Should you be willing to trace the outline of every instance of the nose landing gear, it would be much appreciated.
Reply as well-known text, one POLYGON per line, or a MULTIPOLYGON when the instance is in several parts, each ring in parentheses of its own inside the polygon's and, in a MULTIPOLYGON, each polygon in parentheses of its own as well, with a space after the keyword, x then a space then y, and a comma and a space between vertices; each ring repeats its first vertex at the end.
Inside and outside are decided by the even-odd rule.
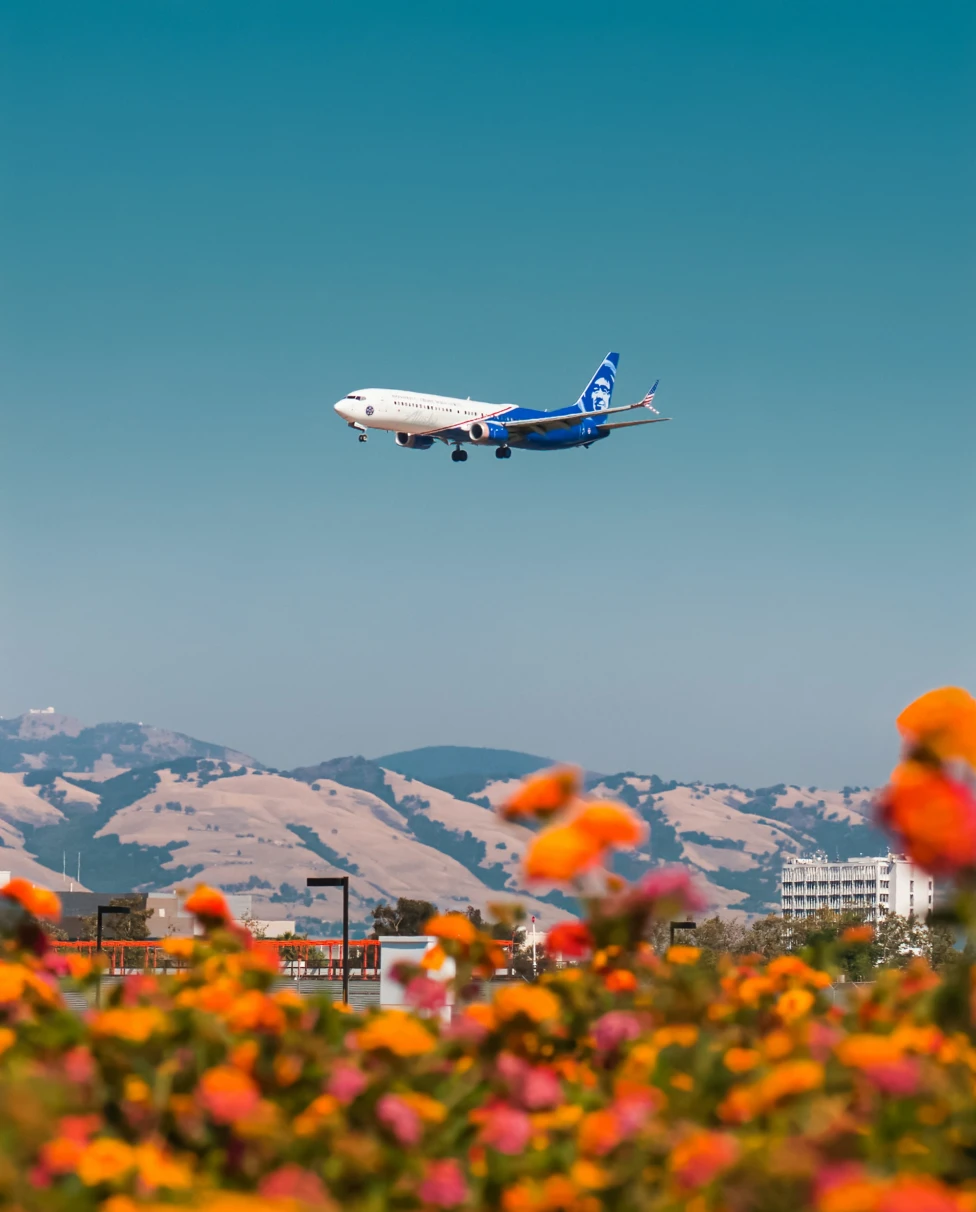
POLYGON ((511 448, 507 446, 498 446, 495 451, 495 457, 498 459, 506 459, 511 457, 511 448))
POLYGON ((367 441, 368 435, 365 433, 360 433, 358 436, 358 442, 364 443, 367 441))

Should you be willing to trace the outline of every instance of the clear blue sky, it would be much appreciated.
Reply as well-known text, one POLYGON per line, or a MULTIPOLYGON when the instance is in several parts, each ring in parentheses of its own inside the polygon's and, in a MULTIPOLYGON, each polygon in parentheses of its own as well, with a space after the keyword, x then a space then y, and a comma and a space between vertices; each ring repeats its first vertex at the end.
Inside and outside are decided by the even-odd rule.
POLYGON ((834 784, 880 780, 894 758, 892 715, 915 693, 949 680, 976 688, 973 259, 976 10, 971 3, 361 5, 14 1, 0 17, 3 168, 0 714, 51 704, 86 720, 139 719, 244 748, 276 766, 437 743, 492 744, 671 777, 834 784), (395 386, 547 407, 571 403, 608 349, 622 352, 616 402, 635 400, 660 375, 659 407, 676 420, 575 452, 451 463, 446 450, 403 451, 381 436, 361 447, 331 410, 354 387, 395 386))

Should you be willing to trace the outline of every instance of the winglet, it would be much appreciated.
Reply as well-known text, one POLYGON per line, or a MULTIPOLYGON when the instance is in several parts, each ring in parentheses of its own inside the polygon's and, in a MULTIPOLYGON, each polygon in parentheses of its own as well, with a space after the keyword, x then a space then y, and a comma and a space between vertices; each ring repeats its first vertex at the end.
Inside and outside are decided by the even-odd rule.
POLYGON ((659 379, 657 379, 649 391, 640 403, 641 404, 657 415, 658 411, 653 405, 654 397, 659 384, 659 379))

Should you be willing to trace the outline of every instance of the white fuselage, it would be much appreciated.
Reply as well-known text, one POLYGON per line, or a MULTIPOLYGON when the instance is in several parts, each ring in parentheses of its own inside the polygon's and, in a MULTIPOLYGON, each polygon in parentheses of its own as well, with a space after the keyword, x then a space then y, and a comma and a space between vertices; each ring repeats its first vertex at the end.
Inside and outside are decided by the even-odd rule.
POLYGON ((372 428, 418 435, 431 434, 450 429, 465 429, 476 421, 492 418, 511 410, 514 406, 509 404, 499 405, 463 399, 388 389, 364 389, 352 393, 335 404, 335 411, 349 423, 364 428, 372 428))

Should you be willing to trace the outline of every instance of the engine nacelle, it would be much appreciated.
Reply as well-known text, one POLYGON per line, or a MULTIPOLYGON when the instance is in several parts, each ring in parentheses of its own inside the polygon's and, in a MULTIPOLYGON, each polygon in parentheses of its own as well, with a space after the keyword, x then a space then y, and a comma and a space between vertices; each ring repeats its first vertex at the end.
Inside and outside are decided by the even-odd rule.
POLYGON ((490 420, 473 422, 469 428, 469 435, 472 442, 477 443, 494 442, 507 443, 509 436, 507 428, 501 424, 490 420))
POLYGON ((401 447, 425 450, 430 448, 434 442, 434 438, 424 435, 410 434, 398 431, 395 435, 395 444, 401 447))

